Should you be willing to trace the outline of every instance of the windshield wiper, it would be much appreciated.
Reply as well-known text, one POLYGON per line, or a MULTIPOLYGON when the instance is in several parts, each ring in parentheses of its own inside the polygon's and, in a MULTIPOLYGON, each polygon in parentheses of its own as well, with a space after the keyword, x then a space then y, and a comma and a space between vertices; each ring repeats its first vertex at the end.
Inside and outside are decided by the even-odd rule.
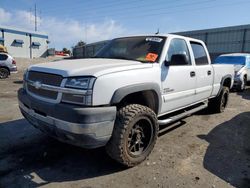
POLYGON ((133 59, 122 56, 113 56, 109 58, 113 59, 111 58, 116 59, 129 60, 135 60, 133 59))

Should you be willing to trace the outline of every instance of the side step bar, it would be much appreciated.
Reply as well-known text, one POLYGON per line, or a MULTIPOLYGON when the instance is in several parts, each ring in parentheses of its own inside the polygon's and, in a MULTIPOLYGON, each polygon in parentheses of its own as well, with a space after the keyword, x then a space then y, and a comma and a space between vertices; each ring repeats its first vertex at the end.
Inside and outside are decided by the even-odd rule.
POLYGON ((165 125, 171 123, 172 123, 187 116, 189 116, 194 113, 199 111, 208 107, 208 102, 205 102, 203 103, 199 106, 189 110, 177 115, 170 117, 166 118, 168 119, 158 120, 159 125, 165 125))

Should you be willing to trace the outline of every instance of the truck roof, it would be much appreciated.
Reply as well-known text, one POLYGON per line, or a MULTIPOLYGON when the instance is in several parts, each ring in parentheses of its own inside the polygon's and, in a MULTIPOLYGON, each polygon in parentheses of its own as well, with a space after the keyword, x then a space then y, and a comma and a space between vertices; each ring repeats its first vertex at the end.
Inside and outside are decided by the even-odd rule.
POLYGON ((140 34, 136 35, 132 35, 117 37, 118 38, 134 37, 146 36, 157 37, 168 37, 166 38, 171 37, 176 37, 190 40, 199 42, 204 43, 202 42, 204 41, 193 38, 188 37, 174 34, 140 34))

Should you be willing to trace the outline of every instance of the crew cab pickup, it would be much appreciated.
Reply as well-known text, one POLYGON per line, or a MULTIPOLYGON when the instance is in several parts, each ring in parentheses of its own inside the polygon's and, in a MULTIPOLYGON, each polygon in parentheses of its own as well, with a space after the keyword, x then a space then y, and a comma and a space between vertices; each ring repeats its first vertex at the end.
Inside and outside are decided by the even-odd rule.
POLYGON ((65 60, 30 66, 24 75, 24 86, 18 91, 19 107, 24 117, 35 127, 61 141, 86 148, 94 148, 106 146, 106 151, 115 160, 129 167, 139 164, 150 154, 156 142, 160 125, 171 123, 200 110, 208 107, 216 112, 223 112, 228 102, 229 90, 233 86, 234 68, 230 65, 211 65, 209 54, 204 43, 199 40, 170 34, 164 35, 135 36, 113 39, 92 58, 85 59, 65 60))

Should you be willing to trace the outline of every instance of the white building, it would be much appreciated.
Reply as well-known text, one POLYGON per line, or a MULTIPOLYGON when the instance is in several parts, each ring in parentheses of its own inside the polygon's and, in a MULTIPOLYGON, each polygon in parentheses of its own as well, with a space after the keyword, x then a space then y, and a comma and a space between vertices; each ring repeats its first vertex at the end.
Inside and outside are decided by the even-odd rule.
POLYGON ((49 43, 48 39, 48 35, 47 35, 43 33, 26 31, 18 29, 11 28, 9 27, 1 27, 0 25, 0 44, 5 45, 3 46, 7 47, 8 53, 14 57, 34 58, 39 57, 45 57, 47 56, 48 44, 49 43))

